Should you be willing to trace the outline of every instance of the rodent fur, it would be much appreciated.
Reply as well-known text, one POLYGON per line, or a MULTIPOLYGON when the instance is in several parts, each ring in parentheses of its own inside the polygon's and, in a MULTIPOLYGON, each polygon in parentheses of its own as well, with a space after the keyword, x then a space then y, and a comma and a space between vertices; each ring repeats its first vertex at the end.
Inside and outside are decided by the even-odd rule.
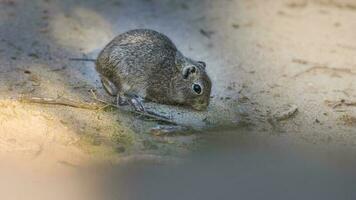
POLYGON ((116 86, 119 95, 136 95, 150 101, 166 104, 188 106, 197 110, 205 110, 209 104, 211 89, 211 81, 205 69, 205 63, 185 57, 168 37, 156 31, 147 29, 135 29, 119 35, 112 40, 99 54, 96 61, 96 69, 102 77, 106 78, 116 86), (201 90, 201 94, 199 94, 199 86, 201 90))

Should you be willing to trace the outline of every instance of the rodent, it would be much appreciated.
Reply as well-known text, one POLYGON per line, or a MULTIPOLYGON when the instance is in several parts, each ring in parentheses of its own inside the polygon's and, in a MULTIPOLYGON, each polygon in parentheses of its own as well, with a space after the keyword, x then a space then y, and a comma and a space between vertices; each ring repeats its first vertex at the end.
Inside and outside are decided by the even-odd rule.
POLYGON ((196 110, 206 110, 209 104, 212 84, 210 79, 206 71, 206 64, 201 61, 196 61, 186 57, 178 50, 173 42, 165 35, 156 31, 147 29, 135 29, 121 34, 117 36, 109 43, 105 47, 99 54, 95 62, 97 71, 100 75, 104 86, 110 85, 116 87, 109 92, 119 96, 130 97, 134 96, 142 98, 146 100, 164 104, 188 106, 196 110))

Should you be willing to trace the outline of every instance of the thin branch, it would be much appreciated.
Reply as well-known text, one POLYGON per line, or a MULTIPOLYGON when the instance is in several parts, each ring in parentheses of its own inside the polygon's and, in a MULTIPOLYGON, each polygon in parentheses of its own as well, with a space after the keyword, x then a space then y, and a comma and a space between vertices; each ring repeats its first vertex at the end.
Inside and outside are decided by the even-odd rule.
POLYGON ((356 106, 356 102, 354 101, 347 101, 343 99, 337 101, 325 100, 326 105, 331 106, 329 107, 336 108, 342 106, 356 106))
MULTIPOLYGON (((45 104, 54 105, 59 105, 72 107, 85 109, 94 110, 99 110, 109 106, 120 110, 121 108, 120 107, 116 105, 97 98, 93 98, 97 101, 104 105, 100 106, 94 103, 85 103, 72 100, 61 97, 61 98, 54 99, 50 98, 34 97, 27 97, 23 96, 18 99, 20 102, 29 103, 45 104)), ((177 125, 177 123, 169 119, 151 112, 141 112, 134 110, 135 111, 130 111, 140 116, 147 117, 161 122, 168 123, 173 125, 177 125)))
POLYGON ((334 68, 322 65, 318 65, 314 66, 306 70, 301 72, 294 75, 293 78, 296 78, 304 74, 305 74, 315 71, 319 70, 323 70, 331 72, 336 72, 348 74, 355 75, 356 73, 351 70, 352 69, 344 68, 334 68))
POLYGON ((34 97, 20 97, 19 100, 20 102, 29 103, 45 104, 56 105, 60 105, 72 107, 85 109, 96 110, 100 109, 101 107, 95 104, 89 103, 78 102, 76 101, 64 98, 63 97, 55 99, 50 98, 34 97))

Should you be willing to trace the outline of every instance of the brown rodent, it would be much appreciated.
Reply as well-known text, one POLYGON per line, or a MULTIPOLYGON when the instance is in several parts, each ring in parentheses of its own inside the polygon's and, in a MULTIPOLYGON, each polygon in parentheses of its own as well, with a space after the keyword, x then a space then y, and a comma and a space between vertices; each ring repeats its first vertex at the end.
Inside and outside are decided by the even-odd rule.
POLYGON ((99 54, 96 61, 96 69, 100 74, 104 87, 112 95, 116 95, 122 98, 142 98, 146 100, 164 104, 187 106, 197 110, 205 110, 209 104, 211 89, 211 81, 205 70, 205 63, 201 61, 196 61, 186 57, 180 52, 168 37, 156 31, 147 29, 136 29, 121 34, 114 38, 99 54))

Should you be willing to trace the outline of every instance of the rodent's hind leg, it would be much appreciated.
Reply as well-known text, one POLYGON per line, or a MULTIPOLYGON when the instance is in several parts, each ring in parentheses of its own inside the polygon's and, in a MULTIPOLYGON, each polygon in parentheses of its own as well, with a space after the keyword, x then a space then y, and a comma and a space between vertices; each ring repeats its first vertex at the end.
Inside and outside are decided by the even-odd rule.
POLYGON ((101 82, 103 86, 103 87, 108 94, 112 96, 116 96, 116 102, 117 106, 124 106, 129 105, 129 101, 128 98, 125 97, 125 95, 118 91, 117 87, 110 81, 105 77, 101 75, 100 78, 101 78, 101 82))
POLYGON ((108 94, 112 96, 118 96, 118 90, 116 86, 109 80, 105 77, 101 75, 100 77, 102 85, 103 85, 103 87, 108 94))

